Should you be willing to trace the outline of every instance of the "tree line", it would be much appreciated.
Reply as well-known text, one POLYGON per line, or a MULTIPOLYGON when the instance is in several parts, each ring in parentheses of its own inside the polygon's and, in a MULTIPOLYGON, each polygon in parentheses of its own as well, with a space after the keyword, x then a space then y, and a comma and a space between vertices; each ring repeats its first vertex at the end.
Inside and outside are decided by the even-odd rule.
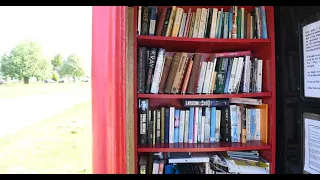
POLYGON ((70 55, 65 58, 64 59, 60 53, 58 53, 51 59, 46 58, 43 54, 43 50, 41 45, 39 42, 31 41, 23 41, 15 47, 8 53, 2 54, 0 61, 0 74, 5 77, 15 78, 23 81, 28 84, 31 77, 35 77, 39 80, 43 80, 52 79, 58 81, 59 77, 83 77, 85 74, 83 67, 82 61, 77 55, 73 54, 70 55))

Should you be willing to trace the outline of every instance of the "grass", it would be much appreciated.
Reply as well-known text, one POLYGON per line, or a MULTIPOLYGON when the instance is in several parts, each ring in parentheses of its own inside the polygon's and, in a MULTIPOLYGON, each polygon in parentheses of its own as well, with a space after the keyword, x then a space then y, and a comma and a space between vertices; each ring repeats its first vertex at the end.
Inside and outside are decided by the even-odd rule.
POLYGON ((66 109, 63 113, 55 115, 31 126, 22 129, 13 135, 8 135, 0 138, 0 173, 23 173, 52 174, 79 174, 89 174, 92 172, 91 167, 91 148, 91 100, 77 105, 69 109, 66 109))
POLYGON ((47 83, 27 84, 10 84, 0 85, 0 99, 3 98, 9 98, 25 96, 37 94, 46 94, 56 92, 77 91, 78 89, 82 89, 86 88, 90 89, 91 87, 91 83, 89 82, 79 82, 75 83, 47 83))

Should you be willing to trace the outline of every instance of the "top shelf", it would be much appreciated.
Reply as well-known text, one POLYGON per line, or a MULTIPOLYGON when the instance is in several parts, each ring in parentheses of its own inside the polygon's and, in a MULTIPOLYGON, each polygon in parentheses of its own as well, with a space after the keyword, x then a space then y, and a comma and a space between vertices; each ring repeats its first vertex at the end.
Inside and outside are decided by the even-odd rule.
POLYGON ((250 49, 252 51, 260 49, 269 45, 270 43, 270 39, 240 39, 206 38, 192 38, 174 37, 154 36, 138 35, 137 38, 138 46, 153 47, 160 48, 164 48, 168 51, 174 51, 197 52, 210 53, 215 52, 246 50, 250 49))

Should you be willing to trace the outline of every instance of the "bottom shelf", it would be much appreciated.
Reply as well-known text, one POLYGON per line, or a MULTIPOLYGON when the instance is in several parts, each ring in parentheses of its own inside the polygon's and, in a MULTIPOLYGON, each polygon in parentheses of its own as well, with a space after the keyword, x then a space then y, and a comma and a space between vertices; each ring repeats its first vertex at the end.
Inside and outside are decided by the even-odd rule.
POLYGON ((245 143, 231 143, 227 142, 205 143, 178 143, 162 144, 139 146, 137 149, 138 152, 205 152, 226 151, 234 151, 255 150, 266 150, 271 149, 271 145, 265 143, 261 141, 249 141, 245 143))

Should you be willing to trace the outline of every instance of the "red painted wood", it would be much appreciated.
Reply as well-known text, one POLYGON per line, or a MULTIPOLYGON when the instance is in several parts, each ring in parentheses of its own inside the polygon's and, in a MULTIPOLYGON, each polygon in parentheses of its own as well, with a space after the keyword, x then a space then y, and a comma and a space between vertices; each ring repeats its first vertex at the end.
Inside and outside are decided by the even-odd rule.
POLYGON ((179 51, 186 52, 198 52, 207 53, 218 52, 239 51, 246 50, 250 49, 253 54, 260 51, 258 50, 266 46, 267 48, 270 43, 270 39, 225 39, 203 38, 184 38, 178 37, 146 36, 142 36, 142 35, 137 38, 139 46, 154 47, 161 48, 165 48, 169 52, 175 52, 179 51))
MULTIPOLYGON (((137 102, 138 98, 150 98, 150 105, 152 109, 163 105, 172 105, 176 107, 181 108, 182 99, 191 98, 199 99, 241 97, 251 97, 262 98, 264 103, 269 105, 269 133, 268 145, 264 144, 254 144, 256 145, 245 144, 236 146, 225 144, 208 145, 210 146, 200 145, 196 147, 187 147, 185 144, 178 148, 172 147, 172 145, 165 147, 166 145, 154 148, 150 147, 138 147, 137 140, 137 130, 134 135, 136 142, 136 161, 135 165, 136 173, 138 173, 138 157, 139 153, 152 152, 193 152, 239 150, 259 150, 261 156, 270 162, 270 173, 275 174, 276 142, 276 97, 275 74, 276 70, 275 65, 275 51, 274 28, 274 8, 271 6, 266 6, 267 26, 269 39, 214 39, 208 38, 204 39, 198 38, 181 38, 167 37, 145 36, 136 36, 135 43, 135 62, 137 62, 137 46, 158 47, 166 48, 165 49, 170 52, 192 52, 207 53, 233 51, 247 50, 251 50, 253 56, 263 60, 263 80, 262 87, 263 93, 234 94, 228 95, 221 94, 207 95, 190 95, 156 94, 137 94, 137 63, 134 64, 135 91, 134 89, 135 105, 134 109, 135 111, 135 129, 137 129, 138 122, 137 115, 137 102)), ((190 7, 194 13, 197 8, 202 8, 203 6, 181 6, 186 11, 190 7)), ((224 8, 224 12, 232 6, 205 6, 207 8, 224 8)), ((135 18, 134 16, 135 32, 137 29, 137 7, 135 7, 135 18)), ((254 6, 245 6, 244 8, 250 12, 254 6)), ((158 6, 160 11, 165 6, 158 6)))
POLYGON ((205 152, 226 151, 239 151, 256 149, 257 150, 262 150, 271 149, 271 145, 266 144, 260 141, 249 141, 246 143, 229 143, 225 142, 211 143, 198 143, 200 144, 194 143, 177 143, 149 145, 143 146, 139 146, 137 150, 139 152, 205 152))
POLYGON ((269 97, 271 96, 271 92, 264 92, 262 93, 251 93, 233 94, 208 94, 210 95, 204 94, 200 95, 198 94, 194 95, 188 94, 182 95, 184 94, 138 94, 138 98, 142 98, 159 99, 203 99, 222 98, 242 98, 265 97, 269 97))
POLYGON ((126 173, 126 156, 125 135, 126 131, 125 126, 126 113, 125 108, 125 54, 126 50, 125 37, 125 6, 93 6, 92 47, 92 120, 93 142, 93 173, 113 174, 118 173, 126 173))

